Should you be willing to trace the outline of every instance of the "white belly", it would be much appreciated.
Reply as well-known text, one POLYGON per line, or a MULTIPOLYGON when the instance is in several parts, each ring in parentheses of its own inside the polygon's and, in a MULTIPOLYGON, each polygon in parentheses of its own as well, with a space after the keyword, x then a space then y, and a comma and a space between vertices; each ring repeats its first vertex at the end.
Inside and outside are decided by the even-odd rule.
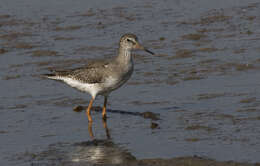
POLYGON ((73 87, 81 91, 86 92, 90 94, 91 94, 92 98, 95 98, 96 96, 102 89, 98 83, 91 84, 85 83, 83 83, 77 80, 69 78, 63 78, 62 80, 66 83, 72 87, 73 87))

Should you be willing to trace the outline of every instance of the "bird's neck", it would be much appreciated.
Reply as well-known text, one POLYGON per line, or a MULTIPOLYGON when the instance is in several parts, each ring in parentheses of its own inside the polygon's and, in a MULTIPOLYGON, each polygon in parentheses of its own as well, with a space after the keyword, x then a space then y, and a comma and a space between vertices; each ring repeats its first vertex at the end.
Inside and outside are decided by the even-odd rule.
POLYGON ((119 50, 118 57, 117 55, 117 60, 122 64, 132 63, 132 61, 131 50, 129 49, 120 47, 119 50))

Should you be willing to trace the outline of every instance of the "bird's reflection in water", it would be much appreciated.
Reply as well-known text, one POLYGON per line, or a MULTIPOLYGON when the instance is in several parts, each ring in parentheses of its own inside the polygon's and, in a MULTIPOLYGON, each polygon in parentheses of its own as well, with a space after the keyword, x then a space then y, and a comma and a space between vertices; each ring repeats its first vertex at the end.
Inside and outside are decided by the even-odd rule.
POLYGON ((126 150, 122 148, 117 145, 111 140, 109 130, 107 126, 107 122, 103 120, 103 125, 106 132, 106 139, 95 139, 92 128, 92 122, 88 123, 88 128, 89 134, 92 140, 91 141, 76 143, 75 146, 76 146, 75 150, 71 156, 71 161, 76 162, 83 163, 88 162, 86 163, 101 164, 122 164, 126 163, 128 164, 136 161, 136 158, 133 156, 126 150))
MULTIPOLYGON (((107 138, 108 141, 111 137, 110 136, 109 129, 108 129, 106 120, 102 120, 104 129, 105 129, 106 134, 107 138)), ((93 141, 95 139, 92 128, 92 122, 89 122, 88 125, 88 131, 91 138, 93 141)))

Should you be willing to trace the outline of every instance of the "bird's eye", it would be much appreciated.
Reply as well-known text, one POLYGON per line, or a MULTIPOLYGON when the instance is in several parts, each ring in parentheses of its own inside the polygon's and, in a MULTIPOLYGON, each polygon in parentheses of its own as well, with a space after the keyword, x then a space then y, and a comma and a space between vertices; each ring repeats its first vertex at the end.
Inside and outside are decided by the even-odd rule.
POLYGON ((135 42, 129 39, 126 40, 134 45, 137 44, 135 42))

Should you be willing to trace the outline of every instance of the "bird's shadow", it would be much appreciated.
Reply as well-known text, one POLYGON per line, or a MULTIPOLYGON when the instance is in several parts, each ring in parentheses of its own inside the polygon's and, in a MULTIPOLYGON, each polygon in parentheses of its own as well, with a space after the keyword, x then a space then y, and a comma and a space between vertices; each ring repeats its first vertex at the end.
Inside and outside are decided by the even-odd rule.
MULTIPOLYGON (((156 120, 160 120, 160 114, 147 111, 145 112, 133 112, 121 110, 117 110, 107 109, 107 112, 118 114, 122 114, 127 115, 137 116, 147 119, 156 120)), ((81 112, 87 108, 86 106, 82 106, 80 105, 75 107, 72 109, 76 112, 81 112)), ((98 112, 102 112, 102 107, 96 106, 94 106, 90 109, 93 111, 98 112)))

